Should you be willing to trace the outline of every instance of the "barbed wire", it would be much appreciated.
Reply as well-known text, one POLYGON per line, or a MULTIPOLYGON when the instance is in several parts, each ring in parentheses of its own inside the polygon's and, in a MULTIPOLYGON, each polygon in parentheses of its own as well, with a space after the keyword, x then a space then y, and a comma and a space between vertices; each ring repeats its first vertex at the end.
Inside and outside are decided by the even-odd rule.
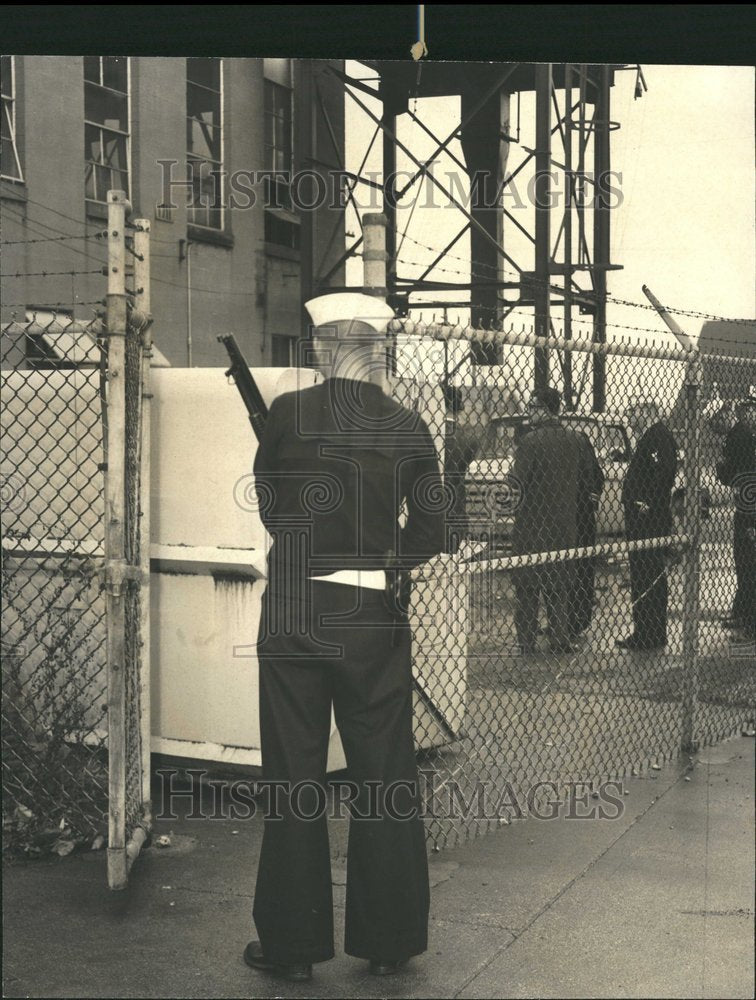
POLYGON ((80 271, 73 270, 67 271, 50 271, 28 272, 0 273, 0 279, 15 279, 25 277, 39 277, 68 276, 91 275, 96 274, 104 276, 107 272, 106 268, 97 268, 99 269, 80 271))
MULTIPOLYGON (((610 329, 618 329, 636 332, 648 333, 657 336, 668 333, 667 329, 652 328, 616 323, 607 320, 604 326, 610 329)), ((503 306, 499 305, 495 306, 480 305, 471 303, 468 308, 491 313, 497 312, 503 306)), ((589 319, 572 318, 571 322, 573 326, 577 324, 586 327, 593 327, 593 321, 589 319)), ((424 309, 422 301, 409 306, 412 309, 424 309)), ((724 340, 721 342, 736 343, 742 343, 739 341, 724 340)), ((522 305, 514 308, 532 308, 532 306, 522 305)))
MULTIPOLYGON (((83 301, 77 300, 73 301, 69 300, 48 303, 45 308, 30 308, 27 303, 3 303, 3 308, 22 308, 35 315, 40 312, 49 311, 58 306, 64 306, 70 309, 77 306, 98 305, 104 305, 105 299, 100 299, 83 301)), ((69 315, 62 313, 71 322, 77 322, 74 318, 69 315)))
MULTIPOLYGON (((675 307, 665 306, 667 312, 715 321, 725 322, 749 325, 756 322, 756 318, 735 318, 722 316, 717 314, 675 307)), ((606 299, 615 304, 657 312, 653 305, 620 298, 607 292, 606 299)), ((442 268, 438 263, 433 269, 448 270, 452 273, 465 276, 469 274, 489 280, 487 276, 470 269, 470 262, 464 258, 454 254, 448 253, 443 256, 459 261, 469 266, 465 272, 442 268)), ((520 279, 519 273, 506 267, 499 268, 493 265, 489 265, 484 262, 478 262, 478 266, 487 268, 496 274, 503 273, 520 279)), ((416 239, 405 233, 405 238, 416 245, 433 253, 437 253, 435 248, 416 239)), ((528 275, 526 280, 528 284, 545 285, 552 285, 551 281, 528 275)), ((428 266, 418 261, 413 262, 404 260, 401 262, 420 267, 428 266)))
MULTIPOLYGON (((672 338, 672 334, 666 327, 654 328, 618 323, 608 320, 602 325, 609 330, 620 330, 650 334, 656 337, 664 336, 672 338)), ((463 305, 456 304, 448 309, 453 310, 465 309, 488 313, 494 316, 505 304, 521 309, 533 309, 532 304, 507 303, 501 302, 496 305, 492 305, 467 303, 463 305)), ((434 323, 441 322, 445 325, 454 326, 463 324, 450 318, 440 321, 436 317, 437 310, 444 307, 435 302, 431 307, 420 301, 409 305, 410 310, 435 310, 432 314, 434 323)), ((742 348, 746 346, 743 341, 731 338, 707 336, 707 342, 732 345, 742 348)), ((584 327, 593 328, 594 320, 574 317, 570 320, 573 326, 578 324, 584 327)), ((490 321, 489 326, 478 328, 499 332, 507 329, 506 325, 492 325, 494 321, 490 321)), ((551 323, 553 329, 563 331, 563 327, 555 326, 552 316, 551 323)), ((433 290, 427 290, 428 294, 433 290)))
MULTIPOLYGON (((73 238, 78 239, 84 239, 89 238, 83 236, 79 237, 75 237, 71 234, 65 233, 56 227, 38 220, 32 220, 25 217, 19 213, 14 218, 15 221, 29 228, 38 235, 47 236, 40 228, 54 233, 67 239, 73 238)), ((95 255, 91 253, 72 246, 65 246, 64 249, 68 251, 90 259, 95 255)), ((3 212, 13 212, 14 210, 12 206, 5 206, 3 212)), ((107 230, 100 232, 100 238, 107 236, 107 230)), ((100 260, 103 266, 107 265, 107 260, 100 260)), ((44 243, 47 239, 39 241, 44 243)))
MULTIPOLYGON (((101 239, 107 236, 107 229, 85 234, 66 233, 46 222, 26 219, 19 214, 16 220, 28 226, 42 227, 57 235, 39 237, 28 240, 3 241, 5 245, 14 245, 86 239, 101 239)), ((753 324, 756 320, 728 318, 715 314, 666 306, 668 312, 715 321, 747 325, 753 324)), ((85 271, 31 272, 0 275, 4 278, 68 276, 103 274, 103 269, 85 271)), ((662 335, 668 331, 628 324, 622 324, 606 320, 606 328, 662 335)), ((239 291, 197 287, 191 290, 199 293, 248 297, 257 293, 251 291, 239 291)), ((615 304, 657 312, 654 306, 607 295, 607 300, 615 304)), ((442 266, 439 262, 434 268, 443 272, 465 277, 471 274, 478 277, 488 278, 473 269, 463 271, 442 266)), ((185 285, 162 278, 153 277, 153 282, 182 290, 185 285)), ((494 315, 502 306, 477 305, 468 307, 494 315)), ((405 233, 405 238, 415 245, 435 253, 434 248, 405 233)), ((711 339, 717 343, 744 346, 740 341, 731 338, 717 337, 711 339)), ((427 267, 421 262, 397 257, 398 261, 408 266, 427 267)), ((39 202, 29 199, 34 203, 72 221, 80 222, 39 202)), ((528 283, 546 285, 551 283, 534 277, 528 277, 528 283)), ((592 320, 574 318, 572 324, 592 325, 592 320)), ((446 257, 468 264, 465 258, 447 252, 446 257)), ((90 253, 67 246, 70 251, 90 258, 90 253)), ((173 245, 174 241, 165 241, 151 236, 151 241, 173 245)), ((502 272, 519 278, 518 273, 502 267, 502 272)), ((417 303, 412 309, 424 309, 423 303, 417 303)), ((480 266, 496 270, 493 266, 481 262, 480 266)), ((138 257, 132 248, 127 247, 134 256, 138 257)), ((159 255, 155 257, 168 257, 173 255, 159 255)), ((6 206, 6 210, 11 210, 13 206, 6 206)))
MULTIPOLYGON (((91 238, 103 238, 107 236, 107 230, 94 232, 80 235, 70 234, 22 240, 0 240, 0 245, 5 246, 24 245, 48 242, 61 242, 69 240, 83 240, 91 238)), ((43 226, 50 229, 55 228, 36 220, 23 220, 25 224, 31 223, 43 226)))

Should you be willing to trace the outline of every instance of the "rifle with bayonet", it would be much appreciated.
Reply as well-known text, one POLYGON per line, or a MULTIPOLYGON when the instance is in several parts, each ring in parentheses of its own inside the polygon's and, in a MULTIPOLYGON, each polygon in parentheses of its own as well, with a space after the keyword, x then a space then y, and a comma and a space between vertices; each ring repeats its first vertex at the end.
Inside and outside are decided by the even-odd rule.
POLYGON ((218 336, 217 340, 226 347, 231 363, 230 367, 225 374, 233 379, 245 405, 253 430, 259 442, 268 416, 268 409, 264 401, 247 363, 232 334, 218 336))

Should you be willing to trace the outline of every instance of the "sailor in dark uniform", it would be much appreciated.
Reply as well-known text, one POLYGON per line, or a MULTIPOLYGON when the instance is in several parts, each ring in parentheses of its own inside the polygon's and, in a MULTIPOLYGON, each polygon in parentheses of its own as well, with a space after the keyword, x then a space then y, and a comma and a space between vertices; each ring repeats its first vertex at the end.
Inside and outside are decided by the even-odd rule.
POLYGON ((722 623, 728 628, 746 631, 752 639, 756 638, 756 499, 756 398, 747 398, 740 402, 736 410, 737 421, 727 434, 721 459, 717 465, 717 476, 722 483, 732 488, 734 496, 733 538, 733 551, 736 575, 736 591, 730 616, 722 623))
MULTIPOLYGON (((659 418, 659 411, 654 403, 644 404, 636 416, 639 431, 645 423, 648 427, 640 437, 627 469, 622 491, 627 540, 631 541, 668 536, 672 529, 671 497, 677 466, 677 446, 671 431, 659 418)), ((655 649, 665 647, 667 639, 668 590, 665 549, 656 547, 630 553, 629 560, 634 631, 629 637, 616 640, 616 645, 627 650, 655 649)))
MULTIPOLYGON (((585 432, 580 432, 585 440, 586 460, 582 463, 577 496, 577 529, 576 546, 585 547, 596 545, 597 537, 597 513, 600 496, 604 487, 605 477, 590 439, 585 432)), ((595 574, 596 558, 591 557, 575 561, 575 588, 570 608, 571 616, 571 631, 573 636, 577 636, 588 629, 591 623, 595 600, 595 574)))
POLYGON ((327 378, 320 384, 275 398, 254 463, 262 519, 272 538, 258 643, 263 779, 270 789, 254 902, 254 919, 260 940, 249 943, 243 957, 250 966, 295 980, 310 978, 312 964, 334 956, 330 855, 324 802, 332 706, 343 745, 353 793, 347 864, 345 952, 370 961, 373 974, 387 974, 426 949, 429 902, 428 869, 413 736, 411 636, 407 618, 391 599, 389 583, 396 566, 407 572, 443 550, 446 503, 435 445, 423 419, 387 397, 379 383, 385 369, 385 330, 393 313, 383 300, 359 294, 333 294, 309 301, 318 363, 327 378), (404 503, 408 516, 402 529, 399 514, 404 503), (283 783, 274 803, 274 781, 283 783))

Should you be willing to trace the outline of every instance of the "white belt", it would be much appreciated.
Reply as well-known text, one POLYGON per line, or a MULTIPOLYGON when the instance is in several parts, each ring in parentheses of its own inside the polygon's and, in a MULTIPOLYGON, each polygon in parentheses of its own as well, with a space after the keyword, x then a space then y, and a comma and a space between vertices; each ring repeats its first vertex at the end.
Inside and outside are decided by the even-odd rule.
POLYGON ((346 584, 369 589, 386 590, 386 574, 384 570, 352 570, 344 569, 323 576, 309 577, 314 580, 346 584))

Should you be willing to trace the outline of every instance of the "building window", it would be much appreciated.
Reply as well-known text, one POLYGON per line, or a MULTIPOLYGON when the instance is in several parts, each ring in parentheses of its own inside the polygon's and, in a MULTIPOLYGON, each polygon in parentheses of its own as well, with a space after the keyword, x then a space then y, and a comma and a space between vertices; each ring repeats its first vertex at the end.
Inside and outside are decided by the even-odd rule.
POLYGON ((129 57, 99 56, 84 56, 85 118, 85 194, 88 201, 106 203, 108 190, 121 190, 130 196, 129 173, 129 57))
POLYGON ((266 178, 264 186, 265 212, 265 227, 264 236, 266 243, 287 247, 291 250, 300 250, 300 227, 299 220, 293 209, 290 182, 294 167, 294 113, 292 63, 291 59, 264 59, 264 170, 279 173, 283 176, 266 178))
POLYGON ((300 228, 298 220, 286 217, 284 212, 276 212, 271 210, 265 212, 264 233, 265 242, 287 247, 294 250, 300 250, 300 228))
POLYGON ((264 137, 265 157, 265 170, 285 173, 286 177, 272 178, 266 182, 266 206, 291 209, 290 181, 293 159, 293 96, 290 88, 265 79, 265 133, 264 137))
POLYGON ((191 201, 188 212, 188 222, 193 225, 214 230, 222 230, 224 226, 223 137, 223 111, 222 60, 214 58, 186 58, 187 84, 187 163, 188 177, 192 185, 191 201))
POLYGON ((16 181, 23 181, 23 177, 17 140, 16 121, 15 61, 13 56, 1 56, 0 61, 0 91, 2 100, 0 137, 0 175, 4 178, 16 181))
POLYGON ((295 352, 296 338, 291 336, 274 334, 271 338, 271 363, 273 367, 293 367, 296 363, 295 352))

